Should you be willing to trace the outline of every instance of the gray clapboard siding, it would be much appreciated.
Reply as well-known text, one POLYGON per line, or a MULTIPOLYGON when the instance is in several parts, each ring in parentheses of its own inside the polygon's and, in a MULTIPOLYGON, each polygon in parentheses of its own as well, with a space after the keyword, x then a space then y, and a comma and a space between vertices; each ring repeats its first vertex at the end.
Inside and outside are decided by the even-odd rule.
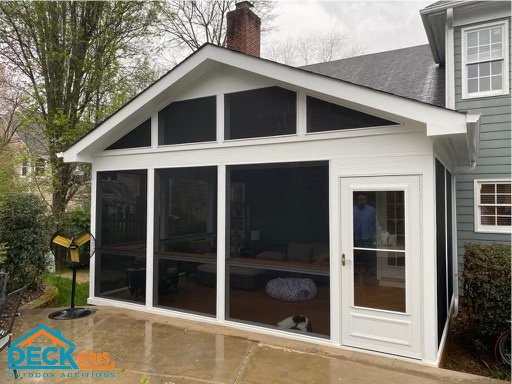
MULTIPOLYGON (((457 228, 458 244, 457 242, 459 264, 463 263, 464 242, 511 242, 510 234, 488 233, 476 233, 474 229, 475 225, 474 208, 474 179, 510 179, 511 171, 511 102, 510 87, 507 95, 462 100, 462 76, 461 27, 457 27, 454 34, 455 62, 455 106, 457 110, 481 114, 481 124, 480 149, 476 167, 474 171, 457 175, 457 228)), ((512 56, 512 50, 510 46, 511 24, 509 17, 509 51, 512 56)), ((512 74, 508 76, 512 82, 512 74)), ((512 69, 509 63, 509 71, 512 69)))
POLYGON ((481 141, 503 141, 510 140, 512 136, 510 130, 510 123, 504 123, 502 124, 493 124, 492 128, 496 130, 494 131, 490 130, 486 132, 481 132, 480 139, 481 137, 481 141))

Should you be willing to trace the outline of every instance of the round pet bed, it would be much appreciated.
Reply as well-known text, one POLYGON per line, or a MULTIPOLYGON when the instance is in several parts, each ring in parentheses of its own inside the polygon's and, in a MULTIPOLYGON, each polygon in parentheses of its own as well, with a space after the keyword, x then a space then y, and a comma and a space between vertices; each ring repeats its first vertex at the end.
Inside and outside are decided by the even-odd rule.
POLYGON ((317 289, 313 280, 309 278, 276 278, 269 281, 266 286, 266 291, 269 296, 276 299, 287 301, 304 301, 311 300, 317 295, 317 289))

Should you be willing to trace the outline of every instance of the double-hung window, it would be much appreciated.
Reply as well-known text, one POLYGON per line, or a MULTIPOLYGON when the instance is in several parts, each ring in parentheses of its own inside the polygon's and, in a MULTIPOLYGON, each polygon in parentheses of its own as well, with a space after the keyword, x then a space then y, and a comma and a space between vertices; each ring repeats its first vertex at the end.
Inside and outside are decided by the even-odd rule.
POLYGON ((481 97, 508 94, 508 21, 501 21, 501 22, 465 28, 462 29, 462 98, 481 97))
POLYGON ((475 180, 475 231, 482 232, 510 233, 511 229, 511 182, 506 180, 475 180))

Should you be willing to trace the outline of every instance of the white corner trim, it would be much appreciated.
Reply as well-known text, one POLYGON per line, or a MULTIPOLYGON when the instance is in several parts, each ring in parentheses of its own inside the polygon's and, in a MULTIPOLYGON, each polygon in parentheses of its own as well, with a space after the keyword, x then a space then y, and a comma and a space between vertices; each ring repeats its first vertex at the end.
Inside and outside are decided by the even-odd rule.
POLYGON ((445 74, 446 78, 445 89, 445 107, 454 110, 455 108, 455 76, 454 55, 455 57, 454 48, 454 38, 453 15, 453 8, 448 8, 445 26, 445 68, 446 72, 445 74))

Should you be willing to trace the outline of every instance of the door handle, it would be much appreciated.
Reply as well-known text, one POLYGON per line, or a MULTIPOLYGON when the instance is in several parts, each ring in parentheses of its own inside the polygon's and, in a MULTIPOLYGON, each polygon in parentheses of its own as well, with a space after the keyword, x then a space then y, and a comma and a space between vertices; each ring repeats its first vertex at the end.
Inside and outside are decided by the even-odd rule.
POLYGON ((351 261, 350 259, 346 259, 346 257, 344 253, 343 253, 341 257, 341 262, 342 266, 346 266, 344 265, 348 262, 352 262, 351 261))

